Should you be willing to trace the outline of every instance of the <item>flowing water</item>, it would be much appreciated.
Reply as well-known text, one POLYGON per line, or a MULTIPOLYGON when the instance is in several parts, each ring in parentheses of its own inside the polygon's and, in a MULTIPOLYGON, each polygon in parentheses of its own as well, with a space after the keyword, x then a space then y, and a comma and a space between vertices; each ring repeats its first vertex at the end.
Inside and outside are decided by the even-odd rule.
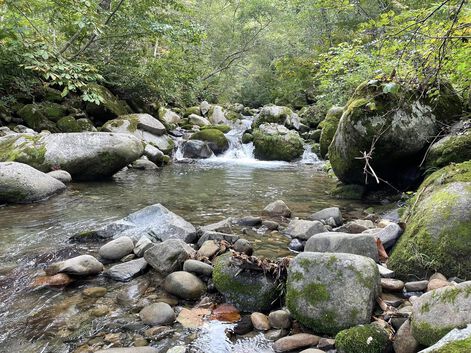
MULTIPOLYGON (((357 216, 367 206, 360 203, 333 199, 327 195, 336 182, 320 171, 321 165, 316 156, 306 149, 302 162, 294 163, 256 161, 253 157, 253 146, 240 144, 240 135, 228 133, 232 147, 224 155, 190 163, 176 163, 156 171, 123 170, 108 181, 71 184, 64 193, 40 203, 24 205, 11 205, 0 207, 0 352, 68 352, 75 337, 89 335, 107 325, 117 324, 122 320, 136 324, 136 315, 117 308, 108 319, 84 317, 84 313, 96 304, 88 302, 79 296, 82 289, 91 285, 105 285, 113 291, 123 288, 126 284, 110 282, 100 276, 95 279, 80 281, 64 289, 34 288, 30 285, 35 276, 50 262, 84 253, 94 253, 97 247, 81 244, 71 244, 68 240, 71 235, 100 226, 151 204, 160 203, 196 225, 206 225, 226 218, 259 214, 267 203, 281 198, 289 205, 295 216, 302 218, 325 207, 339 206, 347 218, 357 216)), ((254 242, 255 254, 270 257, 285 256, 290 254, 287 248, 289 240, 281 234, 269 236, 252 231, 244 236, 254 242)), ((225 352, 245 351, 240 342, 232 346, 226 346, 225 352)), ((260 344, 260 348, 251 351, 262 353, 267 352, 265 343, 249 340, 250 344, 260 344)), ((111 295, 102 299, 104 305, 110 305, 111 295)), ((205 335, 201 335, 196 344, 204 344, 205 335)), ((171 346, 173 341, 162 340, 171 346)), ((204 352, 217 352, 208 348, 204 352)))

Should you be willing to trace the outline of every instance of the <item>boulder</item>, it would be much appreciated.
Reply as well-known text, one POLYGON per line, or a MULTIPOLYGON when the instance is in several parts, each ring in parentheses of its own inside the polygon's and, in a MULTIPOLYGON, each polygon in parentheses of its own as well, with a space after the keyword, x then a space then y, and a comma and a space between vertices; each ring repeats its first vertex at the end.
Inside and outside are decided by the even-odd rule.
POLYGON ((228 302, 234 304, 240 311, 261 311, 268 310, 279 295, 277 285, 274 279, 266 275, 261 271, 253 271, 242 269, 232 262, 230 253, 217 257, 212 276, 214 284, 218 291, 223 294, 228 302))
POLYGON ((160 120, 161 120, 168 124, 179 124, 181 120, 181 119, 180 115, 169 109, 162 107, 159 110, 159 116, 160 120))
POLYGON ((119 264, 113 266, 105 271, 105 275, 109 277, 114 280, 123 282, 128 281, 140 274, 146 269, 148 264, 143 258, 133 260, 129 261, 119 264))
POLYGON ((179 239, 188 242, 193 242, 196 238, 196 230, 194 226, 176 214, 172 212, 160 204, 155 204, 146 207, 131 214, 122 219, 111 223, 100 229, 89 232, 96 237, 101 238, 107 238, 124 236, 128 236, 134 240, 138 240, 144 235, 154 242, 164 241, 170 239, 179 239))
POLYGON ((421 344, 426 346, 430 346, 434 344, 453 329, 461 327, 471 323, 471 317, 468 312, 471 312, 471 281, 452 286, 437 289, 426 293, 413 301, 413 310, 411 318, 412 333, 415 339, 421 344))
POLYGON ((320 233, 326 232, 327 230, 322 222, 318 221, 313 221, 294 219, 296 220, 291 220, 284 232, 287 235, 293 238, 297 238, 302 240, 306 240, 310 239, 314 235, 320 233))
POLYGON ((150 161, 145 157, 141 157, 143 158, 138 159, 131 164, 130 167, 131 168, 139 170, 155 170, 159 169, 157 165, 154 163, 150 161))
POLYGON ((178 271, 170 274, 166 277, 163 285, 165 290, 171 294, 176 296, 185 300, 193 300, 197 299, 206 292, 206 287, 202 281, 196 276, 191 273, 184 271, 178 271))
POLYGON ((160 302, 158 303, 151 304, 143 308, 139 313, 140 318, 145 324, 154 326, 161 325, 165 325, 172 324, 175 320, 175 314, 173 310, 169 305, 165 303, 160 302))
POLYGON ((100 104, 91 103, 87 103, 86 110, 88 114, 96 119, 104 122, 108 120, 113 119, 121 115, 127 114, 129 109, 125 103, 117 98, 113 93, 105 87, 95 83, 91 83, 86 85, 83 91, 89 91, 93 92, 97 94, 101 97, 100 104))
POLYGON ((225 137, 224 133, 217 129, 204 129, 200 131, 193 134, 190 139, 193 140, 198 140, 206 142, 208 146, 212 151, 216 155, 220 154, 226 151, 229 147, 229 140, 225 137))
POLYGON ((412 275, 416 278, 424 278, 437 271, 448 277, 457 276, 464 278, 471 278, 471 231, 471 161, 448 166, 432 174, 422 183, 415 196, 409 202, 409 206, 402 217, 407 223, 406 229, 391 253, 388 266, 395 271, 398 277, 406 278, 412 275))
POLYGON ((164 153, 161 151, 156 147, 150 144, 146 144, 146 145, 144 149, 144 154, 148 159, 154 163, 158 164, 162 164, 164 160, 164 153))
POLYGON ((100 247, 99 251, 99 255, 103 258, 109 260, 118 260, 133 252, 134 246, 132 239, 126 236, 122 236, 111 241, 100 247))
POLYGON ((454 105, 457 95, 453 90, 447 91, 445 83, 440 85, 441 90, 433 103, 419 91, 400 83, 375 80, 360 84, 347 104, 328 152, 333 171, 342 182, 350 184, 363 184, 376 183, 375 178, 371 177, 366 180, 364 172, 365 161, 361 158, 364 152, 369 152, 374 141, 374 150, 369 163, 379 177, 403 188, 413 184, 420 176, 418 169, 423 155, 429 144, 431 136, 437 135, 443 123, 448 123, 457 119, 456 114, 462 111, 461 105, 454 105), (444 111, 443 105, 447 105, 449 109, 448 113, 444 111))
POLYGON ((330 108, 326 115, 324 120, 319 124, 319 127, 322 128, 319 140, 320 148, 320 154, 323 159, 327 156, 329 147, 333 139, 343 113, 344 108, 335 106, 330 108))
POLYGON ((272 202, 265 207, 262 212, 263 216, 274 217, 287 217, 287 218, 291 217, 291 211, 285 203, 281 200, 277 200, 273 202, 272 202))
POLYGON ((339 332, 335 337, 335 343, 338 353, 384 353, 389 344, 389 335, 386 330, 374 324, 368 324, 366 325, 359 325, 339 332))
POLYGON ((304 152, 303 141, 296 131, 292 131, 281 125, 273 124, 263 124, 253 131, 254 154, 257 159, 264 160, 277 160, 290 162, 302 156, 303 152, 304 152))
POLYGON ((396 223, 389 223, 388 225, 377 232, 375 234, 381 241, 383 245, 386 249, 390 248, 395 244, 402 234, 403 232, 402 228, 396 223))
POLYGON ((188 140, 182 145, 182 149, 183 157, 186 158, 203 159, 211 157, 213 154, 213 152, 207 143, 203 141, 197 140, 188 140))
POLYGON ((263 124, 268 123, 272 123, 280 125, 294 125, 299 124, 299 116, 293 112, 290 108, 281 106, 270 105, 262 107, 255 123, 254 127, 258 127, 263 124))
POLYGON ((315 221, 322 221, 326 222, 329 218, 333 218, 335 222, 335 225, 338 226, 342 225, 343 221, 342 215, 340 209, 337 207, 330 207, 321 210, 312 214, 309 218, 310 220, 315 221))
POLYGON ((209 125, 211 124, 209 120, 205 118, 195 114, 191 114, 188 116, 188 120, 190 124, 201 126, 209 125))
POLYGON ((36 104, 26 104, 17 112, 18 116, 22 119, 27 126, 36 131, 47 130, 53 132, 58 132, 58 129, 55 123, 47 118, 48 117, 44 114, 41 106, 36 104))
POLYGON ((47 173, 48 175, 65 184, 67 184, 71 182, 72 180, 71 174, 66 171, 62 170, 54 170, 52 171, 47 173))
POLYGON ((377 263, 379 260, 378 250, 375 239, 372 235, 362 234, 353 234, 337 232, 323 232, 309 238, 305 246, 304 251, 309 252, 318 252, 322 253, 326 252, 335 253, 347 253, 360 255, 368 257, 372 259, 377 263))
MULTIPOLYGON (((211 107, 211 105, 206 101, 202 101, 204 102, 201 102, 199 108, 202 115, 203 113, 204 117, 210 111, 211 107)), ((199 113, 200 112, 196 113, 199 114, 199 113)))
POLYGON ((369 323, 370 321, 376 297, 380 291, 380 276, 376 264, 372 259, 358 255, 341 253, 322 253, 304 252, 295 257, 288 270, 286 304, 293 317, 306 326, 318 333, 335 334, 339 331, 356 325, 369 323))
POLYGON ((57 121, 57 126, 60 131, 66 133, 79 132, 83 131, 82 130, 75 118, 72 116, 66 116, 57 121))
POLYGON ((43 135, 19 134, 0 137, 0 161, 15 161, 27 164, 44 172, 48 172, 58 167, 70 173, 75 180, 92 180, 111 176, 141 156, 143 152, 142 143, 134 137, 122 134, 83 132, 85 133, 63 133, 43 135))
POLYGON ((212 105, 208 112, 208 118, 211 124, 226 124, 227 120, 225 116, 225 112, 221 106, 217 105, 212 105))
POLYGON ((25 203, 43 200, 64 190, 67 187, 61 182, 51 176, 41 172, 23 163, 11 162, 0 162, 0 203, 25 203))
POLYGON ((64 273, 72 275, 81 276, 95 275, 103 271, 103 264, 94 257, 90 255, 81 255, 76 257, 52 264, 46 268, 45 272, 49 275, 53 275, 59 273, 64 273))
POLYGON ((232 226, 233 218, 229 217, 218 222, 207 225, 201 227, 201 229, 204 233, 206 231, 215 232, 232 233, 232 226))
POLYGON ((316 105, 309 105, 311 106, 306 106, 301 109, 298 113, 300 118, 300 122, 306 125, 310 128, 312 129, 316 129, 321 121, 323 121, 325 117, 325 110, 323 113, 322 110, 316 105))
POLYGON ((144 252, 144 258, 149 264, 152 267, 161 274, 165 275, 182 269, 183 263, 196 252, 187 244, 181 240, 177 239, 169 239, 160 243, 159 243, 144 252))

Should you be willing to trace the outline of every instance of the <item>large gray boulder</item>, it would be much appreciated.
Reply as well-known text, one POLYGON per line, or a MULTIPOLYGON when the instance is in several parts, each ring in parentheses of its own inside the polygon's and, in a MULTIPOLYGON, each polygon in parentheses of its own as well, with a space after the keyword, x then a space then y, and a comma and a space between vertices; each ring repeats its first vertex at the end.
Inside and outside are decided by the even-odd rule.
POLYGON ((466 325, 471 323, 471 280, 457 285, 437 289, 426 293, 412 302, 413 306, 413 310, 411 318, 412 333, 416 340, 422 345, 429 346, 435 343, 452 330, 466 325))
POLYGON ((15 161, 27 164, 43 172, 48 172, 58 167, 70 173, 74 180, 91 180, 111 176, 141 156, 143 152, 143 144, 137 139, 131 135, 97 132, 76 133, 40 134, 37 135, 23 134, 8 135, 0 138, 0 161, 15 161))
POLYGON ((286 302, 287 306, 294 318, 317 333, 334 334, 341 330, 361 324, 365 324, 370 322, 375 300, 380 291, 380 276, 376 264, 372 259, 354 254, 334 253, 322 253, 304 252, 295 257, 288 270, 286 302))
POLYGON ((127 236, 137 241, 144 235, 154 242, 160 242, 169 239, 179 239, 188 242, 193 242, 196 238, 196 230, 194 226, 176 214, 172 212, 160 204, 154 204, 135 212, 120 220, 111 223, 100 229, 91 232, 95 237, 102 238, 117 238, 123 236, 127 236))
POLYGON ((304 251, 309 252, 347 253, 360 255, 368 257, 372 259, 377 263, 379 260, 378 250, 374 236, 366 234, 353 234, 337 232, 323 232, 310 237, 307 242, 304 251))
POLYGON ((232 255, 228 253, 217 258, 215 264, 212 277, 215 286, 219 292, 223 294, 228 302, 234 304, 240 311, 262 311, 269 310, 273 302, 277 299, 279 292, 275 280, 261 271, 254 271, 242 269, 232 261, 232 255))
POLYGON ((304 220, 294 219, 296 220, 291 220, 284 232, 287 235, 293 238, 297 238, 303 240, 308 240, 314 235, 325 232, 327 230, 322 222, 318 221, 314 221, 304 220))
POLYGON ((184 262, 195 254, 195 250, 193 249, 187 244, 181 240, 175 239, 170 239, 158 244, 145 251, 144 258, 149 264, 152 267, 158 272, 163 275, 165 275, 182 269, 184 262))
POLYGON ((9 203, 25 203, 39 201, 49 197, 64 190, 67 187, 61 182, 56 179, 25 164, 14 162, 0 162, 0 203, 6 202, 9 203))

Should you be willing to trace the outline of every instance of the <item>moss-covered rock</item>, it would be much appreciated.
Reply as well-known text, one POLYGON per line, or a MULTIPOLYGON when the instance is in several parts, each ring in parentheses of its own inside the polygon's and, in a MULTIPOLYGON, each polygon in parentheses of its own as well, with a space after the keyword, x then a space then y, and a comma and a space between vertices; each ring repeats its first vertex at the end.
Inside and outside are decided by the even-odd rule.
POLYGON ((184 112, 184 117, 187 118, 191 115, 194 114, 199 116, 201 115, 201 111, 199 106, 194 106, 192 107, 188 107, 184 112))
POLYGON ((394 248, 387 265, 400 277, 406 278, 410 276, 426 277, 437 270, 447 276, 459 276, 463 278, 471 278, 471 231, 471 161, 458 164, 453 164, 439 170, 429 176, 421 185, 416 194, 409 202, 409 206, 403 215, 403 219, 407 225, 406 230, 394 248))
POLYGON ((253 131, 253 140, 255 148, 254 152, 256 159, 267 160, 271 160, 292 161, 302 156, 304 150, 303 145, 303 141, 297 132, 289 130, 285 126, 274 124, 264 124, 253 131))
MULTIPOLYGON (((429 170, 435 168, 440 168, 452 163, 460 163, 471 159, 471 129, 466 129, 466 130, 451 134, 441 139, 430 147, 425 163, 425 168, 429 170)), ((471 122, 467 123, 471 126, 471 122)))
POLYGON ((92 116, 97 120, 101 121, 105 121, 116 118, 121 115, 124 115, 130 112, 129 106, 122 101, 117 98, 110 90, 103 86, 95 83, 87 84, 86 88, 91 90, 99 94, 103 101, 98 105, 94 103, 88 103, 86 106, 86 110, 88 114, 92 116))
POLYGON ((82 131, 81 128, 75 119, 75 118, 71 116, 67 116, 60 119, 57 123, 58 128, 63 132, 78 132, 82 131))
MULTIPOLYGON (((374 141, 374 149, 369 162, 377 175, 381 178, 401 187, 407 187, 415 182, 420 176, 418 169, 424 153, 430 143, 431 137, 436 135, 441 128, 441 123, 450 121, 450 115, 444 114, 441 108, 442 103, 431 103, 429 99, 424 98, 421 91, 412 88, 402 83, 377 80, 373 80, 360 84, 347 104, 328 152, 333 169, 338 178, 345 183, 365 184, 366 180, 364 173, 364 152, 369 152, 374 141)), ((376 183, 375 178, 368 178, 368 183, 376 183)))
POLYGON ((469 314, 471 310, 471 281, 452 286, 441 288, 428 292, 413 302, 413 310, 411 320, 412 333, 415 339, 421 344, 426 346, 430 346, 434 344, 452 330, 458 328, 471 324, 471 318, 469 314))
POLYGON ((243 134, 242 138, 242 142, 243 144, 247 144, 251 142, 253 142, 253 138, 254 138, 252 134, 247 132, 243 134))
POLYGON ((467 353, 471 352, 471 337, 468 338, 454 341, 444 345, 442 347, 432 351, 429 353, 467 353))
POLYGON ((200 131, 193 134, 189 139, 196 140, 206 141, 208 145, 212 151, 216 154, 220 154, 226 151, 229 147, 229 142, 225 136, 224 133, 217 129, 204 129, 200 131))
POLYGON ((44 102, 40 104, 40 110, 46 118, 57 123, 61 118, 66 116, 68 112, 68 109, 64 106, 60 104, 51 102, 44 102))
POLYGON ((341 330, 357 325, 369 323, 374 305, 374 301, 380 290, 380 276, 375 262, 371 259, 359 255, 340 253, 327 253, 305 252, 296 256, 290 265, 288 272, 286 300, 286 304, 294 318, 317 333, 335 334, 341 330))
POLYGON ((80 128, 80 131, 96 132, 97 130, 90 119, 86 118, 81 118, 76 120, 77 123, 80 128))
POLYGON ((374 324, 368 324, 366 325, 361 325, 344 330, 338 333, 335 338, 335 343, 338 353, 384 353, 389 345, 389 336, 386 330, 374 324))
POLYGON ((290 125, 290 120, 294 113, 290 108, 282 106, 269 105, 262 107, 257 119, 254 124, 254 127, 258 127, 266 123, 273 123, 281 125, 290 125))
POLYGON ((228 112, 227 110, 225 116, 227 120, 234 121, 240 119, 242 119, 242 115, 241 113, 229 110, 228 112))
POLYGON ((219 124, 217 125, 209 125, 203 126, 200 128, 201 130, 210 129, 216 129, 220 131, 225 134, 226 133, 228 133, 231 129, 231 127, 227 125, 223 124, 219 124))
POLYGON ((340 199, 355 200, 361 200, 363 197, 365 193, 365 189, 364 185, 348 184, 349 185, 341 184, 335 187, 330 193, 333 197, 340 199))
POLYGON ((343 113, 343 107, 334 106, 328 111, 324 120, 320 122, 319 126, 322 130, 319 138, 320 148, 321 157, 323 158, 327 157, 328 149, 332 141, 338 126, 341 117, 343 113))
POLYGON ((302 108, 299 112, 300 121, 304 124, 308 126, 312 129, 316 129, 321 121, 323 121, 325 117, 325 110, 323 110, 316 105, 312 105, 310 106, 306 106, 302 108))
POLYGON ((167 108, 161 107, 158 111, 160 121, 161 121, 168 124, 178 124, 182 121, 180 115, 173 111, 167 108))
POLYGON ((243 270, 236 265, 231 261, 232 255, 228 253, 217 258, 215 264, 212 277, 214 284, 218 291, 224 295, 227 301, 235 305, 240 311, 263 311, 268 310, 272 307, 272 303, 277 299, 279 292, 276 283, 274 279, 266 275, 261 271, 255 271, 243 270))
POLYGON ((45 116, 42 111, 42 106, 35 104, 25 104, 17 113, 23 120, 27 126, 36 131, 47 130, 53 132, 57 132, 58 130, 56 124, 45 116))

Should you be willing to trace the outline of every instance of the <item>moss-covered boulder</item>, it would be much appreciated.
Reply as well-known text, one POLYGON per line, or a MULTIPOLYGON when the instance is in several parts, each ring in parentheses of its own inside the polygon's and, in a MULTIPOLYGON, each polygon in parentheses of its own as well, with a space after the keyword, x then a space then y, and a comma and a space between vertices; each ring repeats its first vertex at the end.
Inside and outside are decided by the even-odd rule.
POLYGON ((75 180, 91 180, 109 177, 141 156, 143 152, 143 143, 133 136, 122 134, 98 133, 58 133, 45 135, 20 134, 8 135, 0 138, 0 162, 15 161, 27 164, 41 171, 46 172, 59 168, 70 173, 75 180))
POLYGON ((189 107, 185 109, 184 113, 184 117, 187 118, 192 114, 200 116, 202 114, 199 106, 192 106, 194 107, 189 107))
POLYGON ((254 138, 252 134, 247 132, 243 134, 242 138, 242 142, 243 144, 247 144, 251 142, 253 142, 253 138, 254 138))
POLYGON ((409 205, 404 214, 403 219, 407 225, 406 229, 393 250, 388 261, 388 266, 396 272, 397 276, 404 278, 410 277, 427 277, 434 272, 438 271, 449 277, 454 276, 471 279, 471 220, 471 161, 458 164, 453 164, 439 170, 432 174, 422 183, 415 196, 409 201, 409 205))
POLYGON ((192 140, 198 140, 207 142, 207 143, 210 148, 216 155, 225 152, 229 147, 229 142, 225 136, 224 133, 217 129, 205 129, 200 131, 193 134, 190 138, 192 140))
POLYGON ((201 130, 210 129, 216 129, 220 131, 225 134, 226 133, 228 133, 231 129, 231 127, 227 125, 223 124, 219 124, 217 125, 209 125, 203 126, 200 128, 201 130))
MULTIPOLYGON (((376 183, 375 179, 370 177, 366 180, 364 172, 365 161, 361 158, 374 147, 369 163, 379 177, 401 187, 407 187, 416 181, 420 176, 418 169, 426 149, 433 138, 440 131, 442 123, 448 123, 453 119, 454 113, 444 114, 442 107, 446 102, 455 100, 449 98, 448 91, 442 95, 438 94, 436 100, 425 99, 421 91, 409 87, 398 82, 390 82, 378 80, 371 80, 360 85, 348 102, 328 151, 333 170, 337 176, 342 182, 355 184, 376 183)), ((457 110, 454 106, 450 106, 451 111, 457 110)))
POLYGON ((61 132, 78 132, 82 131, 82 130, 75 118, 71 116, 67 116, 60 119, 57 123, 57 125, 61 132))
POLYGON ((471 352, 471 324, 468 324, 465 328, 461 329, 455 329, 451 331, 436 343, 426 349, 421 351, 420 353, 467 353, 471 352))
POLYGON ((380 277, 376 263, 372 259, 358 255, 341 253, 327 253, 305 252, 296 256, 290 265, 288 272, 286 300, 286 304, 294 318, 317 333, 335 334, 341 330, 357 325, 369 323, 376 298, 380 290, 380 277))
POLYGON ((43 113, 41 106, 36 104, 26 104, 17 112, 18 116, 23 119, 24 122, 27 126, 36 131, 46 130, 57 133, 58 129, 55 123, 47 118, 43 113))
POLYGON ((96 132, 97 130, 90 119, 86 118, 80 118, 76 120, 77 123, 80 128, 80 131, 87 132, 96 132))
POLYGON ((299 112, 300 122, 308 126, 312 129, 316 129, 320 123, 324 120, 325 116, 325 110, 323 110, 316 105, 309 105, 311 106, 306 106, 302 108, 299 112))
POLYGON ((465 326, 471 323, 471 317, 469 313, 471 312, 471 280, 457 285, 441 288, 428 292, 420 297, 413 301, 413 310, 411 318, 412 333, 415 339, 422 345, 429 346, 435 343, 453 329, 465 326))
POLYGON ((255 148, 254 152, 256 159, 267 160, 271 160, 292 161, 302 156, 304 150, 303 145, 303 141, 297 132, 288 129, 282 125, 272 124, 263 124, 258 129, 253 130, 253 140, 255 148))
POLYGON ((335 343, 338 353, 384 353, 390 343, 388 331, 374 324, 368 324, 366 325, 359 325, 339 332, 335 337, 335 343))
POLYGON ((299 124, 299 116, 293 112, 290 108, 283 106, 269 105, 261 108, 260 112, 254 124, 254 127, 258 127, 263 124, 268 123, 274 123, 276 124, 290 126, 297 123, 299 124))
POLYGON ((68 108, 60 104, 51 102, 44 102, 40 104, 40 109, 44 116, 50 120, 56 122, 58 122, 61 118, 66 116, 68 112, 68 108))
POLYGON ((468 120, 467 122, 463 123, 463 128, 457 128, 457 129, 435 143, 429 149, 425 163, 425 168, 429 170, 433 168, 440 168, 452 163, 460 163, 471 159, 471 121, 468 120))
POLYGON ((234 304, 240 311, 265 311, 270 309, 280 294, 275 280, 261 271, 253 271, 242 269, 232 261, 232 254, 228 253, 217 258, 215 264, 212 276, 213 282, 218 291, 223 294, 228 302, 234 304))
POLYGON ((319 125, 322 130, 319 138, 321 157, 324 158, 328 155, 328 149, 333 139, 339 123, 341 117, 343 113, 343 107, 334 106, 328 111, 325 118, 319 125))
POLYGON ((97 94, 101 97, 102 101, 98 105, 94 103, 88 103, 86 106, 86 110, 88 114, 94 118, 99 121, 105 121, 116 118, 121 115, 124 115, 130 112, 130 110, 126 103, 118 99, 110 90, 103 86, 95 83, 91 83, 93 84, 88 84, 85 88, 97 94))

